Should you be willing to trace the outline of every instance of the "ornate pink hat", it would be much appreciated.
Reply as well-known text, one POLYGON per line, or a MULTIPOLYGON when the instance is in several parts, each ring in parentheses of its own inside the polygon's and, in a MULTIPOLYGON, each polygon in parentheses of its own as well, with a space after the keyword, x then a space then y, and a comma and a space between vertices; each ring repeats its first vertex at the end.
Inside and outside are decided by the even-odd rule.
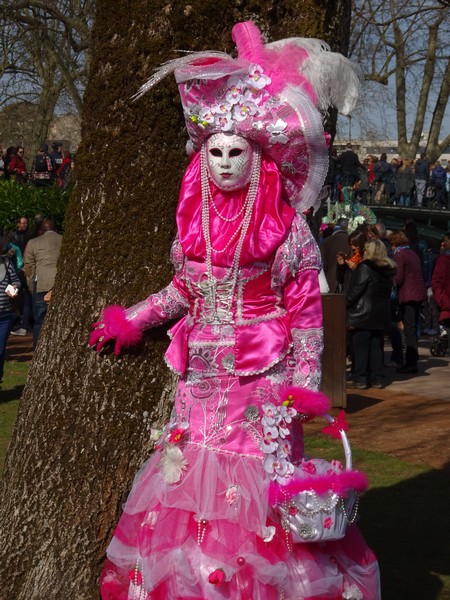
POLYGON ((229 132, 245 137, 260 145, 264 153, 278 165, 290 204, 300 213, 312 207, 315 211, 320 204, 321 192, 328 168, 328 148, 320 110, 326 111, 332 103, 342 114, 349 114, 357 100, 360 73, 358 67, 341 55, 331 52, 328 46, 319 40, 300 38, 292 38, 264 45, 258 28, 250 21, 236 24, 231 32, 239 53, 237 59, 220 52, 198 52, 162 65, 138 93, 138 98, 169 73, 174 71, 182 102, 191 150, 198 151, 205 139, 214 133, 229 132))

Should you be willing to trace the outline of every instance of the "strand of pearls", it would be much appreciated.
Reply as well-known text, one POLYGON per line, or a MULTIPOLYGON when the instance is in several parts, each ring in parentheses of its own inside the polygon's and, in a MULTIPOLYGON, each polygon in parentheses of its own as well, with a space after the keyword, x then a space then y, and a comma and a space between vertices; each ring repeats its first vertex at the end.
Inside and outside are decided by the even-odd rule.
POLYGON ((231 223, 237 220, 238 217, 243 213, 247 206, 248 198, 248 194, 246 199, 241 208, 237 214, 230 218, 224 217, 219 211, 215 203, 210 188, 209 181, 208 179, 209 197, 209 201, 214 210, 216 214, 222 221, 231 223))
POLYGON ((249 187, 246 198, 243 204, 245 210, 243 219, 230 238, 223 249, 216 249, 212 247, 210 232, 210 215, 209 208, 211 193, 207 174, 206 163, 206 148, 203 144, 201 154, 201 179, 202 201, 202 226, 206 247, 206 254, 207 274, 210 282, 214 280, 212 272, 212 263, 211 258, 212 252, 220 253, 224 253, 239 234, 239 238, 234 255, 231 267, 232 281, 237 280, 237 273, 239 266, 239 261, 245 237, 249 227, 254 204, 259 187, 261 160, 261 151, 259 147, 255 149, 253 157, 252 172, 249 187))
POLYGON ((206 519, 202 518, 198 520, 197 531, 197 543, 200 547, 204 539, 208 522, 206 519))
POLYGON ((354 505, 350 515, 346 512, 345 502, 344 498, 340 498, 340 507, 346 518, 348 523, 350 524, 354 523, 357 517, 359 505, 359 500, 360 496, 357 492, 354 505))
POLYGON ((145 591, 144 582, 144 575, 141 569, 141 563, 140 559, 138 559, 135 566, 134 573, 134 578, 133 582, 134 586, 133 596, 133 600, 146 600, 147 595, 145 591), (141 576, 141 581, 139 581, 139 573, 141 576))

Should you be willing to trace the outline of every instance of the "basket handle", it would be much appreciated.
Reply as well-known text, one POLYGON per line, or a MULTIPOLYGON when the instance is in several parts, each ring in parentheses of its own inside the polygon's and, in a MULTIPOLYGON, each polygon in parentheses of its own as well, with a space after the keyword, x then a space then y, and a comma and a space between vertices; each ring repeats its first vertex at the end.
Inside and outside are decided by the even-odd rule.
MULTIPOLYGON (((352 453, 351 448, 346 432, 341 428, 339 431, 344 450, 345 458, 345 470, 352 470, 352 453)), ((332 424, 335 420, 332 416, 327 413, 323 415, 323 417, 328 423, 332 424)))

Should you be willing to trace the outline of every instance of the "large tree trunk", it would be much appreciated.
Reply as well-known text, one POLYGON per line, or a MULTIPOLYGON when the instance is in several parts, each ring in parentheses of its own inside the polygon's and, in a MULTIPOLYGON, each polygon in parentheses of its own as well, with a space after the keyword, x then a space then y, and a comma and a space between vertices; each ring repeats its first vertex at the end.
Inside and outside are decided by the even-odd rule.
POLYGON ((90 326, 105 305, 116 303, 131 305, 167 284, 172 276, 168 250, 175 231, 174 216, 181 176, 186 163, 184 148, 186 141, 176 87, 172 80, 165 81, 140 101, 132 103, 130 97, 160 63, 176 56, 176 50, 209 48, 232 51, 231 28, 236 21, 253 18, 272 39, 304 34, 322 37, 344 49, 348 32, 349 1, 301 2, 301 15, 297 3, 235 0, 224 3, 208 0, 194 3, 140 0, 115 3, 99 0, 91 77, 85 98, 82 147, 77 157, 77 182, 68 213, 53 299, 33 361, 5 466, 0 505, 0 599, 5 600, 92 600, 98 597, 98 579, 106 548, 134 474, 150 451, 149 424, 166 420, 175 383, 161 359, 167 342, 164 328, 155 329, 136 353, 117 358, 107 351, 100 356, 87 347, 90 326))

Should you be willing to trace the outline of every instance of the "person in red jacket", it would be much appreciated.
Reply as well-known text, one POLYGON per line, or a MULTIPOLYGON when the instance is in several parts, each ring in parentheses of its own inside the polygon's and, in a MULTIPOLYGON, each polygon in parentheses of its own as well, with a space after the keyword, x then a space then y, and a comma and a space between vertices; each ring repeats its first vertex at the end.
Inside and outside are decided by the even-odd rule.
POLYGON ((65 150, 62 154, 63 158, 62 157, 62 162, 56 172, 58 186, 63 189, 67 188, 66 181, 70 180, 69 174, 70 174, 72 162, 70 151, 65 150))
POLYGON ((398 293, 398 298, 404 329, 406 347, 405 364, 397 369, 397 373, 406 374, 417 374, 418 352, 418 336, 417 329, 421 307, 427 296, 425 283, 423 277, 420 259, 416 253, 410 247, 406 234, 402 231, 395 231, 389 237, 393 252, 393 259, 398 267, 394 280, 398 293))
POLYGON ((14 176, 17 182, 22 184, 27 183, 28 178, 26 164, 24 158, 24 147, 18 146, 13 154, 8 166, 8 172, 10 176, 14 176))
POLYGON ((439 323, 445 327, 447 332, 447 340, 450 340, 450 231, 445 234, 441 246, 442 252, 436 262, 432 278, 432 288, 434 297, 440 309, 439 319, 439 323))

